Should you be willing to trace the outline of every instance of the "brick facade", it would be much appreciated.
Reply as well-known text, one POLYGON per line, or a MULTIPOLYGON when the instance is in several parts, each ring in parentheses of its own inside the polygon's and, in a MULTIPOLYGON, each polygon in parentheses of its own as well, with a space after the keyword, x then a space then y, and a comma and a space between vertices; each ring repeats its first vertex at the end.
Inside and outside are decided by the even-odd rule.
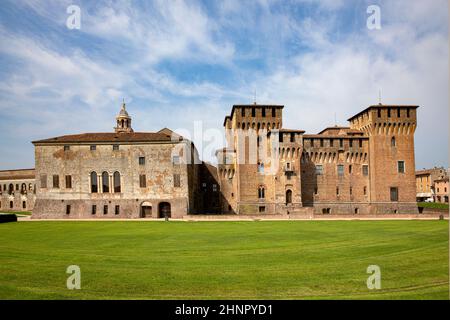
POLYGON ((231 114, 226 117, 224 123, 228 147, 217 151, 219 176, 223 200, 223 213, 250 214, 306 214, 310 212, 317 214, 378 214, 417 213, 415 186, 414 132, 416 128, 416 106, 393 106, 381 105, 371 106, 349 119, 350 127, 334 127, 328 128, 315 135, 304 134, 304 131, 284 129, 282 125, 283 105, 257 105, 234 105, 231 114))

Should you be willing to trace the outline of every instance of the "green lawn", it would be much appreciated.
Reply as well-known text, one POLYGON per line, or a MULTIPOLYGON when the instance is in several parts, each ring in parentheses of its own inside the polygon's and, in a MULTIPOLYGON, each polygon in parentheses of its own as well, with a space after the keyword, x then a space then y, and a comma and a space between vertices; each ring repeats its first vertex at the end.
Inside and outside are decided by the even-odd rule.
POLYGON ((0 224, 0 299, 392 299, 449 299, 449 280, 448 221, 312 221, 252 222, 63 222, 21 222, 0 224), (81 290, 67 290, 65 269, 70 265, 79 265, 81 269, 81 290), (367 276, 366 270, 369 265, 377 265, 381 267, 382 290, 368 290, 366 284, 367 276))

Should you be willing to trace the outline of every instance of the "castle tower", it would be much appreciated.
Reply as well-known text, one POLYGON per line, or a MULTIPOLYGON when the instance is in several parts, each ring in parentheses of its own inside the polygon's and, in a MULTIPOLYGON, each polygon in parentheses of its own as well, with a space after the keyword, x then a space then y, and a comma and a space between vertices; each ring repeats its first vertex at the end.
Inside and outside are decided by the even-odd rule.
POLYGON ((131 126, 131 118, 127 112, 125 102, 122 102, 122 107, 116 119, 117 126, 114 128, 116 133, 129 133, 133 132, 133 130, 131 126))
POLYGON ((351 128, 363 131, 369 138, 369 157, 370 201, 375 213, 413 213, 417 212, 416 196, 414 142, 414 135, 417 123, 416 113, 418 106, 383 105, 379 104, 370 107, 349 119, 351 128))

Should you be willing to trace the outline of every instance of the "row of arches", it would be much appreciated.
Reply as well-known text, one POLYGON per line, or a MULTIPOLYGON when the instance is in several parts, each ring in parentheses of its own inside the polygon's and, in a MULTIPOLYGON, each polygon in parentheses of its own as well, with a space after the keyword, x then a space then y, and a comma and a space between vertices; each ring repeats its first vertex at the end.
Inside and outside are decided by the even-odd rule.
MULTIPOLYGON (((301 163, 306 163, 310 162, 319 163, 336 163, 339 161, 339 157, 338 153, 334 152, 303 152, 301 159, 301 163)), ((366 163, 368 160, 368 154, 359 152, 351 153, 347 152, 346 155, 346 162, 351 163, 366 163)))
POLYGON ((301 148, 291 148, 287 147, 289 148, 279 148, 278 151, 280 159, 298 159, 300 156, 301 158, 301 148))
MULTIPOLYGON (((10 183, 9 185, 5 184, 3 186, 3 190, 4 192, 8 192, 9 195, 11 195, 15 192, 13 191, 20 191, 21 194, 25 194, 29 191, 34 191, 35 189, 34 185, 31 183, 30 183, 27 185, 26 183, 16 184, 10 183)), ((2 189, 0 184, 0 191, 2 189)))
POLYGON ((219 171, 220 177, 224 178, 233 179, 233 178, 235 174, 235 169, 219 169, 219 171))
POLYGON ((368 134, 383 134, 387 135, 394 134, 404 134, 406 135, 414 133, 416 127, 416 123, 371 123, 361 127, 361 130, 368 134))
POLYGON ((275 123, 276 122, 271 123, 267 123, 263 122, 264 123, 256 122, 251 123, 249 122, 245 123, 244 121, 242 124, 239 121, 237 124, 237 129, 247 130, 249 129, 258 130, 256 131, 262 130, 266 130, 270 131, 271 130, 280 129, 280 124, 279 122, 275 123))
POLYGON ((122 193, 121 186, 121 174, 117 171, 112 174, 112 181, 109 173, 104 170, 100 176, 94 171, 90 173, 91 187, 91 193, 122 193))

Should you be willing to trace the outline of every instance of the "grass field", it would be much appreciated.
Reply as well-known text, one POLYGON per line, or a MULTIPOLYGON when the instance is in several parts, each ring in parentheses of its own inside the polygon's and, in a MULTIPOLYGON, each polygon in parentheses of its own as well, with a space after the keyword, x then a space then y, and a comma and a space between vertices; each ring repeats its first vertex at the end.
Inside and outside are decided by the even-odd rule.
POLYGON ((449 280, 448 221, 305 221, 259 222, 71 222, 26 222, 0 224, 0 299, 449 299, 449 280), (66 267, 77 264, 81 269, 81 290, 67 290, 66 285, 66 267), (366 284, 367 276, 366 270, 369 265, 378 265, 381 269, 381 290, 368 290, 366 284))

